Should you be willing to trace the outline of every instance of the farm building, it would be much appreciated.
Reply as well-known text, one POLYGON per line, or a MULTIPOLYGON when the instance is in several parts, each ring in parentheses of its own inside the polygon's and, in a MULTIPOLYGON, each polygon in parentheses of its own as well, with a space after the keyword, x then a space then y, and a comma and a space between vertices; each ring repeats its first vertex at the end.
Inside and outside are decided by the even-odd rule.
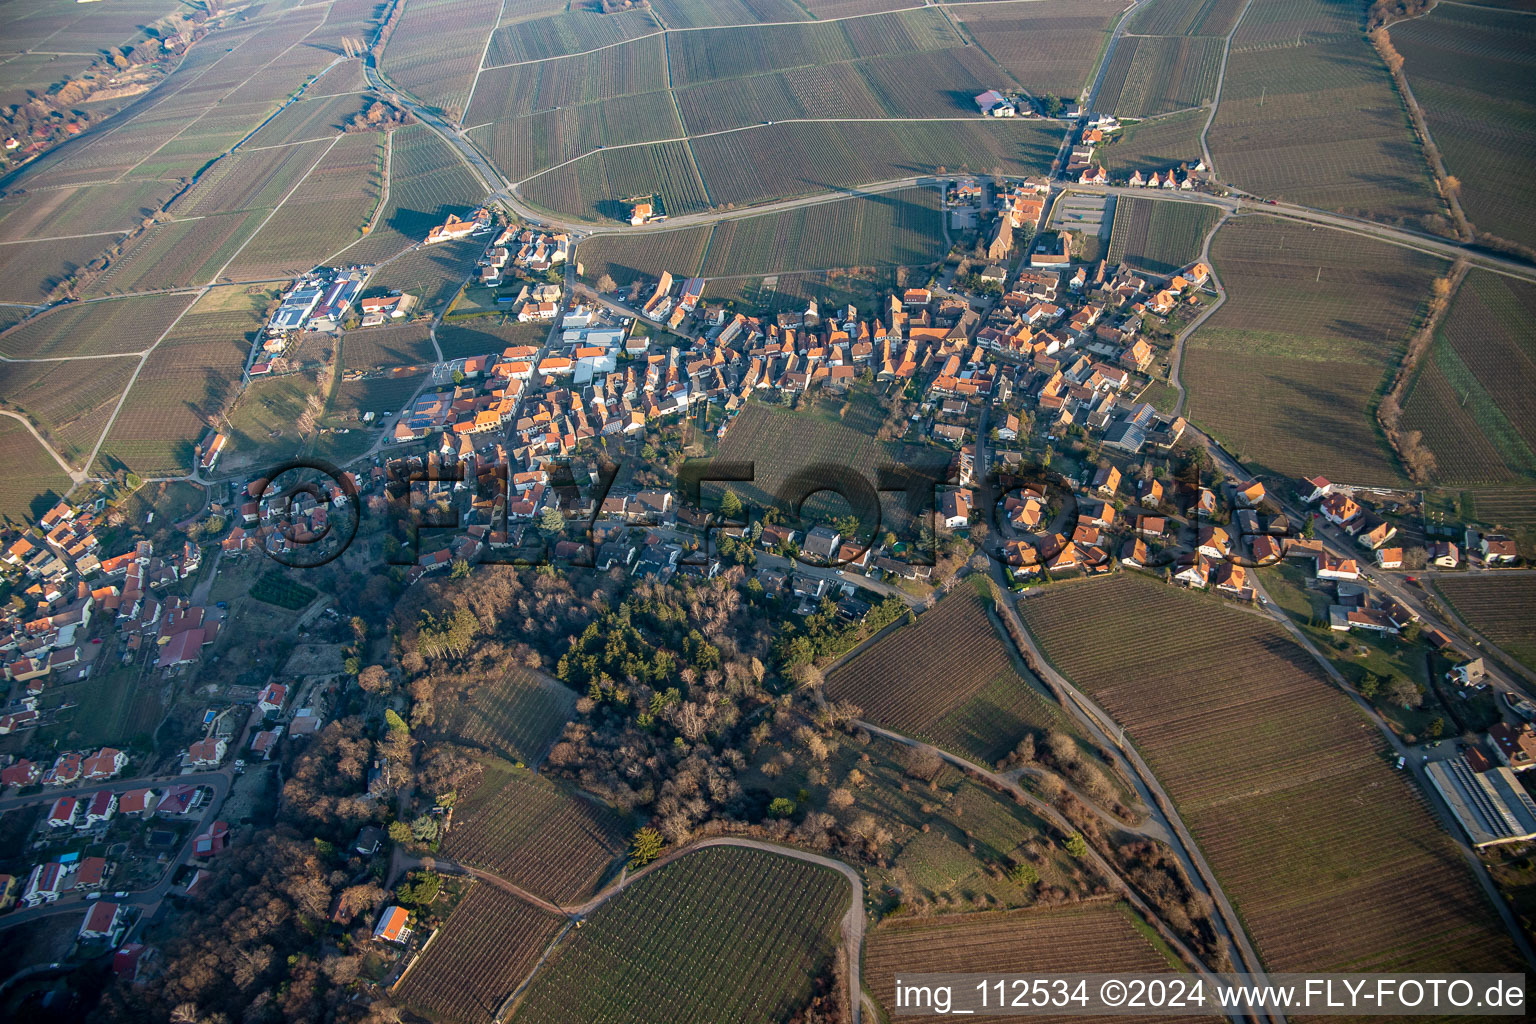
POLYGON ((1430 762, 1426 767, 1431 782, 1444 798, 1473 845, 1481 848, 1504 843, 1526 841, 1536 837, 1536 804, 1520 785, 1513 770, 1500 765, 1482 773, 1474 771, 1465 756, 1451 760, 1430 762))

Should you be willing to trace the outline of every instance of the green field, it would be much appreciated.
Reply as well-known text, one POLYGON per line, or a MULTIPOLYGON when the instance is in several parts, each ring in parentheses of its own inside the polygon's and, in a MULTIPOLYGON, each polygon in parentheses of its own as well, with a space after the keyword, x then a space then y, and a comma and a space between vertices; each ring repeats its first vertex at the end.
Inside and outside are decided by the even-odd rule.
POLYGON ((1125 262, 1139 269, 1161 275, 1174 273, 1199 259, 1205 237, 1215 225, 1220 211, 1214 206, 1135 198, 1122 196, 1116 200, 1112 235, 1108 257, 1111 263, 1125 262))
POLYGON ((1447 270, 1443 262, 1403 248, 1372 242, 1357 236, 1246 216, 1226 223, 1217 233, 1211 247, 1212 263, 1227 292, 1227 302, 1188 339, 1181 371, 1190 399, 1184 414, 1208 431, 1250 468, 1295 477, 1323 474, 1331 480, 1384 485, 1402 480, 1396 461, 1374 422, 1374 401, 1387 385, 1427 299, 1432 279, 1447 270))
POLYGON ((633 1020, 636 1006, 668 1024, 770 1024, 784 1020, 809 1000, 814 982, 827 971, 837 942, 838 922, 848 902, 848 883, 833 871, 757 850, 714 848, 694 852, 638 881, 595 911, 538 973, 509 1019, 517 1024, 593 1024, 633 1020))
POLYGON ((1053 587, 1020 603, 1019 611, 1051 663, 1090 695, 1125 729, 1167 791, 1238 912, 1267 968, 1277 971, 1392 971, 1472 969, 1519 961, 1518 954, 1452 841, 1406 776, 1391 767, 1391 750, 1350 701, 1330 684, 1311 657, 1273 621, 1135 574, 1124 574, 1088 585, 1053 587))
POLYGON ((1536 312, 1536 286, 1477 269, 1468 276, 1457 293, 1420 368, 1404 406, 1403 428, 1420 431, 1435 460, 1434 480, 1444 484, 1500 484, 1536 478, 1536 331, 1531 318, 1536 312))
POLYGON ((1404 70, 1450 173, 1461 181, 1460 199, 1465 215, 1480 233, 1536 246, 1536 187, 1528 170, 1536 154, 1536 27, 1530 14, 1496 11, 1480 5, 1440 4, 1427 16, 1393 25, 1389 36, 1405 61, 1404 70))

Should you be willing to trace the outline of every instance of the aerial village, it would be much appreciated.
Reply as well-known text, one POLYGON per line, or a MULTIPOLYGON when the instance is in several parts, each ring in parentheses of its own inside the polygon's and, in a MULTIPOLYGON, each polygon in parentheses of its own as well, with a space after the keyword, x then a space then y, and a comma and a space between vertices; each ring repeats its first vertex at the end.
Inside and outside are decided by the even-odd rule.
MULTIPOLYGON (((517 287, 506 303, 519 322, 551 325, 545 341, 447 361, 403 408, 374 423, 383 444, 326 487, 291 487, 255 471, 219 472, 226 435, 213 431, 199 450, 199 472, 214 495, 200 516, 221 528, 167 552, 139 540, 121 550, 104 547, 107 503, 58 504, 27 528, 9 528, 0 546, 13 597, 0 618, 7 688, 0 737, 25 735, 71 707, 69 700, 44 700, 115 659, 169 685, 217 652, 227 609, 184 593, 215 554, 203 582, 252 559, 287 556, 343 518, 412 519, 412 510, 434 505, 456 524, 411 548, 404 583, 481 560, 554 559, 664 583, 676 575, 711 578, 727 564, 747 564, 763 587, 803 615, 833 602, 843 617, 860 618, 894 588, 925 595, 951 585, 973 551, 994 553, 1016 591, 1127 567, 1237 602, 1267 601, 1253 584, 1253 566, 1295 565, 1309 591, 1326 595, 1328 631, 1383 640, 1418 635, 1417 613, 1373 583, 1373 571, 1515 565, 1520 556, 1509 538, 1447 528, 1429 536, 1413 495, 1313 480, 1287 482, 1279 495, 1255 479, 1222 476, 1189 440, 1189 425, 1151 400, 1166 378, 1172 338, 1212 297, 1209 268, 1198 262, 1162 277, 1075 256, 1070 231, 1041 229, 1052 196, 1049 180, 953 180, 945 188, 944 212, 979 232, 976 272, 941 271, 867 309, 805 307, 762 316, 705 300, 706 282, 654 268, 648 286, 630 294, 571 287, 576 253, 568 236, 529 229, 485 208, 435 227, 422 245, 486 236, 473 281, 483 288, 517 287), (766 521, 717 533, 706 510, 683 502, 658 469, 651 442, 696 430, 708 452, 723 444, 753 402, 796 408, 863 394, 882 404, 892 440, 930 450, 950 467, 932 527, 949 559, 914 558, 921 545, 855 537, 845 523, 766 521), (603 491, 603 461, 618 451, 647 467, 603 491), (1338 558, 1316 537, 1325 530, 1349 539, 1358 557, 1338 558)), ((60 789, 29 848, 29 872, 0 878, 0 907, 96 897, 114 876, 177 865, 181 891, 196 888, 197 864, 232 841, 218 806, 247 763, 319 731, 340 673, 267 677, 263 685, 221 688, 172 766, 186 781, 150 786, 112 780, 145 774, 121 749, 56 750, 46 763, 8 753, 0 781, 12 795, 60 789), (80 854, 81 842, 111 836, 114 822, 150 820, 153 844, 129 843, 116 862, 80 854)), ((359 329, 413 318, 415 298, 402 292, 364 299, 368 268, 320 269, 297 280, 276 305, 247 372, 267 375, 301 332, 359 329)), ((1528 769, 1536 758, 1535 707, 1518 708, 1523 727, 1496 726, 1474 766, 1528 769)), ((110 940, 132 921, 129 906, 95 899, 80 938, 110 940)), ((1446 682, 1471 694, 1483 684, 1480 662, 1455 665, 1446 682)), ((641 197, 632 208, 642 223, 656 213, 641 197)), ((1144 184, 1168 189, 1173 174, 1144 184)), ((1431 629, 1432 648, 1450 643, 1431 629)))

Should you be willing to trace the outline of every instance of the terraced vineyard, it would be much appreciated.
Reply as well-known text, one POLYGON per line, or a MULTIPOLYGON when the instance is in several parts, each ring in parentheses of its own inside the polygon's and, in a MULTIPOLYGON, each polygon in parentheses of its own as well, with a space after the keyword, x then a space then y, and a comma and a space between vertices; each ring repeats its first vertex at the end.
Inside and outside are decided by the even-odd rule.
POLYGON ((597 881, 626 846, 628 833, 616 813, 588 798, 575 795, 540 777, 496 759, 486 758, 482 778, 471 793, 462 794, 454 812, 454 822, 442 845, 444 855, 467 865, 487 870, 552 902, 567 902, 590 894, 597 881))
POLYGON ((1172 274, 1199 259, 1204 239, 1218 220, 1219 210, 1213 206, 1123 197, 1116 201, 1109 259, 1113 263, 1127 262, 1132 266, 1156 274, 1172 274))
POLYGON ((1511 656, 1530 668, 1536 668, 1536 623, 1530 611, 1536 606, 1536 580, 1529 576, 1487 576, 1483 577, 1436 577, 1434 587, 1451 605, 1460 618, 1511 656))
POLYGON ((808 1002, 814 981, 828 971, 837 940, 838 922, 848 903, 848 882, 834 871, 758 850, 718 847, 695 851, 641 879, 594 911, 539 971, 509 1019, 518 1024, 620 1024, 634 1020, 636 1007, 644 1007, 649 1018, 676 1024, 778 1024, 808 1002))
MULTIPOLYGON (((1123 972, 1160 973, 1186 969, 1128 904, 1100 900, 1062 907, 883 920, 866 939, 865 976, 885 1013, 893 1010, 895 978, 914 973, 1057 972, 1123 972)), ((1020 1018, 986 1015, 967 1018, 981 1024, 1000 1024, 1020 1018)), ((1172 1017, 1131 1017, 1127 1020, 1168 1020, 1172 1017)))
POLYGON ((394 992, 402 1004, 434 1020, 463 1024, 491 1024, 500 1006, 527 976, 564 922, 485 882, 475 883, 437 934, 429 948, 418 957, 400 981, 394 992))
POLYGON ((913 625, 901 627, 828 675, 825 692, 834 700, 848 700, 862 708, 865 719, 991 765, 1006 754, 1027 734, 1070 729, 1069 721, 1037 687, 1041 684, 1023 677, 989 617, 987 602, 968 586, 955 591, 913 625))
POLYGON ((1395 460, 1373 422, 1374 398, 1394 370, 1435 278, 1447 269, 1443 262, 1400 247, 1380 244, 1340 232, 1302 227, 1269 219, 1243 217, 1226 222, 1212 241, 1211 260, 1228 293, 1227 302, 1189 338, 1181 371, 1190 396, 1186 415, 1250 465, 1297 478, 1317 474, 1361 484, 1386 484, 1402 479, 1395 460))
POLYGON ((574 714, 576 695, 560 684, 535 675, 527 669, 512 663, 496 684, 478 688, 451 704, 439 702, 437 729, 461 742, 479 747, 509 760, 536 763, 559 736, 564 725, 574 714))
POLYGON ((1139 576, 1124 574, 1086 586, 1052 588, 1021 603, 1018 609, 1049 660, 1122 724, 1168 792, 1241 916, 1266 966, 1275 971, 1369 971, 1472 970, 1521 960, 1456 848, 1407 778, 1390 766, 1389 749, 1349 699, 1333 688, 1307 654, 1274 622, 1139 576))

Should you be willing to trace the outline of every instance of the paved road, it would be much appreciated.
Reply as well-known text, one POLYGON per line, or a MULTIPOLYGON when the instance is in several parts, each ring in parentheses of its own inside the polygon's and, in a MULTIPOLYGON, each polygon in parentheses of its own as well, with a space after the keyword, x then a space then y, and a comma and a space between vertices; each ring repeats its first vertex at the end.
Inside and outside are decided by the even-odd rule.
MULTIPOLYGON (((739 837, 716 837, 692 842, 671 851, 642 868, 624 873, 616 882, 582 904, 562 905, 554 904, 492 873, 442 859, 435 859, 435 868, 441 871, 466 874, 495 886, 545 911, 579 922, 641 878, 687 855, 706 848, 728 846, 759 850, 828 868, 842 874, 849 883, 851 891, 850 902, 841 924, 842 943, 848 968, 849 1002, 854 1024, 860 1021, 861 993, 860 969, 865 925, 863 880, 857 871, 843 862, 799 849, 765 841, 739 837)), ((402 855, 398 847, 391 868, 390 883, 403 872, 420 866, 421 859, 402 855)))
MULTIPOLYGON (((1000 605, 1002 613, 1010 616, 1036 672, 1058 691, 1067 695, 1066 709, 1084 725, 1093 739, 1115 759, 1123 774, 1134 784, 1138 796, 1177 841, 1170 844, 1193 883, 1203 889, 1218 911, 1212 920, 1231 951, 1236 971, 1263 975, 1262 963, 1208 862, 1183 823, 1170 797, 1112 717, 1049 664, 1011 602, 1005 601, 1000 605)), ((995 580, 1006 588, 999 565, 994 561, 991 568, 995 580)), ((1283 1024, 1283 1015, 1275 1014, 1276 1024, 1283 1024)))
MULTIPOLYGON (((177 870, 191 859, 193 839, 211 826, 232 786, 234 776, 231 768, 187 775, 174 775, 112 780, 106 783, 50 790, 40 793, 0 800, 0 813, 36 803, 49 803, 64 795, 79 797, 88 796, 102 790, 122 790, 167 784, 199 785, 211 788, 213 793, 195 830, 190 834, 177 855, 166 867, 154 886, 131 892, 129 896, 113 900, 123 906, 139 908, 141 923, 152 919, 168 893, 177 870)), ((87 901, 82 894, 69 894, 52 903, 30 908, 18 908, 0 918, 0 931, 60 914, 83 912, 92 901, 87 901)))
MULTIPOLYGON (((979 776, 1012 795, 1065 834, 1077 833, 1077 828, 1054 807, 1021 787, 1016 781, 941 749, 862 720, 855 720, 853 724, 871 733, 933 754, 965 771, 979 776)), ((1154 909, 1143 900, 1137 891, 1106 858, 1090 845, 1088 858, 1102 875, 1120 889, 1122 893, 1181 955, 1203 975, 1210 976, 1209 967, 1161 918, 1154 909)), ((1166 842, 1168 833, 1155 823, 1148 826, 1131 826, 1110 816, 1114 826, 1123 831, 1166 842)), ((1089 806, 1098 809, 1091 801, 1087 801, 1089 806)))

